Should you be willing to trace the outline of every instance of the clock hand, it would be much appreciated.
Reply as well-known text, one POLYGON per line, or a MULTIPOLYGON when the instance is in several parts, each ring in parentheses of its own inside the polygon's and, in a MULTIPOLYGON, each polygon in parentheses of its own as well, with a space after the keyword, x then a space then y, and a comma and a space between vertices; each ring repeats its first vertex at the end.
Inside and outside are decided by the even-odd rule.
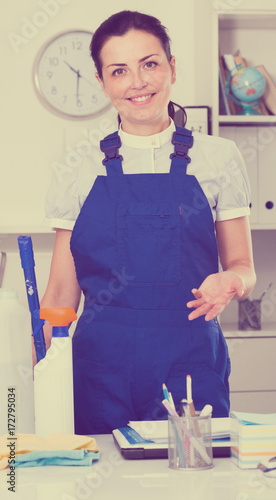
POLYGON ((80 75, 78 70, 77 75, 77 91, 76 96, 78 102, 79 99, 79 85, 80 75))
POLYGON ((93 86, 93 83, 88 79, 84 77, 80 74, 79 69, 78 71, 73 68, 68 62, 64 60, 64 62, 70 69, 76 73, 77 73, 78 76, 89 83, 89 84, 93 86))
POLYGON ((79 74, 79 70, 76 70, 66 61, 63 62, 73 71, 78 74, 79 74))
POLYGON ((74 69, 68 62, 64 60, 64 62, 72 71, 76 73, 77 77, 77 83, 76 98, 78 102, 79 96, 79 80, 81 76, 79 72, 79 70, 74 69))

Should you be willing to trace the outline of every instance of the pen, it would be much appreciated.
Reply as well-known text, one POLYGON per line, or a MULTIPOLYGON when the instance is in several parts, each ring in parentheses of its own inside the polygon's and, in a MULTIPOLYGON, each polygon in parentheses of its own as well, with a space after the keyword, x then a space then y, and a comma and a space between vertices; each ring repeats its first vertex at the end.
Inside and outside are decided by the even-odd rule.
POLYGON ((187 375, 186 378, 186 386, 187 398, 187 402, 191 416, 195 418, 196 414, 192 397, 192 384, 191 375, 187 375))
MULTIPOLYGON (((189 420, 191 416, 189 410, 186 399, 182 399, 180 405, 180 417, 185 417, 188 430, 192 429, 191 428, 190 422, 189 420)), ((190 447, 190 443, 189 439, 185 434, 185 445, 187 450, 187 454, 188 458, 187 457, 186 463, 189 465, 194 466, 194 451, 193 447, 190 447)))
POLYGON ((169 391, 169 400, 171 407, 175 410, 176 410, 173 398, 171 393, 169 391))
POLYGON ((179 414, 182 418, 182 416, 186 416, 187 408, 187 401, 186 399, 182 399, 180 403, 180 409, 179 414))
POLYGON ((210 404, 206 404, 200 413, 200 417, 204 416, 208 416, 208 415, 212 414, 213 408, 210 404))
POLYGON ((175 406, 171 392, 168 392, 168 390, 164 382, 162 386, 164 396, 166 400, 170 403, 171 407, 175 410, 175 406))
MULTIPOLYGON (((173 420, 172 422, 172 426, 174 430, 176 442, 177 450, 178 448, 179 459, 182 467, 186 466, 185 465, 184 455, 183 451, 181 438, 179 436, 178 430, 175 422, 173 420)), ((166 399, 165 398, 162 402, 165 407, 170 415, 174 415, 173 414, 178 416, 176 412, 170 405, 169 401, 166 399)))
POLYGON ((264 297, 271 287, 272 285, 272 283, 269 284, 269 285, 264 291, 258 300, 258 301, 262 301, 263 297, 264 297))
MULTIPOLYGON (((187 399, 187 403, 190 417, 197 417, 192 397, 192 382, 191 375, 187 375, 186 378, 186 383, 187 399)), ((196 420, 194 423, 195 435, 202 441, 201 435, 198 423, 196 420)))

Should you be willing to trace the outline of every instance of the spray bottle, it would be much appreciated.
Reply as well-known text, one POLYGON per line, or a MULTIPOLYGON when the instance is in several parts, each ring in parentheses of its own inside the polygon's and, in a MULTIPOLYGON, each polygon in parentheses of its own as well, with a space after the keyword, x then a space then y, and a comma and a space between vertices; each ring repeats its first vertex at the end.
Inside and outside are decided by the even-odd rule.
POLYGON ((42 325, 47 321, 53 326, 51 345, 46 354, 46 356, 37 363, 34 368, 34 387, 35 409, 35 424, 36 434, 41 437, 46 438, 51 432, 74 434, 74 413, 73 390, 72 349, 72 341, 68 331, 68 325, 77 318, 76 314, 73 308, 61 307, 63 308, 46 308, 35 311, 34 316, 41 319, 33 333, 34 337, 37 331, 40 331, 42 325))

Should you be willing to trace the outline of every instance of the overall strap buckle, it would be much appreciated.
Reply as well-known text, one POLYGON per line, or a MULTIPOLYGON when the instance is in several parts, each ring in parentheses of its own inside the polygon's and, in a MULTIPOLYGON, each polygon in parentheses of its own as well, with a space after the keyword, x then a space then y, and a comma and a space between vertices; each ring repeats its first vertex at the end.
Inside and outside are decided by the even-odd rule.
POLYGON ((170 156, 171 159, 176 158, 180 158, 185 159, 188 164, 191 160, 187 153, 190 148, 191 148, 193 144, 193 140, 192 131, 189 130, 181 127, 176 127, 176 131, 173 134, 172 139, 172 143, 174 146, 174 152, 170 156))
POLYGON ((112 160, 120 160, 120 162, 123 158, 119 153, 118 151, 121 146, 121 140, 117 132, 114 133, 100 141, 100 148, 103 153, 105 153, 105 159, 101 163, 105 166, 106 163, 112 160))

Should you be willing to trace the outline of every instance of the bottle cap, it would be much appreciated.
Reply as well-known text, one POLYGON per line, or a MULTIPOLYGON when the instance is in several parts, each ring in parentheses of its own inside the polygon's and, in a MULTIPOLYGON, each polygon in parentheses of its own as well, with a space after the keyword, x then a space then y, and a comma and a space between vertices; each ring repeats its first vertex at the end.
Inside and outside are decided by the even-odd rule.
POLYGON ((77 316, 74 309, 71 307, 62 307, 58 308, 43 308, 39 310, 39 318, 47 321, 53 326, 67 326, 73 321, 77 319, 77 316))

